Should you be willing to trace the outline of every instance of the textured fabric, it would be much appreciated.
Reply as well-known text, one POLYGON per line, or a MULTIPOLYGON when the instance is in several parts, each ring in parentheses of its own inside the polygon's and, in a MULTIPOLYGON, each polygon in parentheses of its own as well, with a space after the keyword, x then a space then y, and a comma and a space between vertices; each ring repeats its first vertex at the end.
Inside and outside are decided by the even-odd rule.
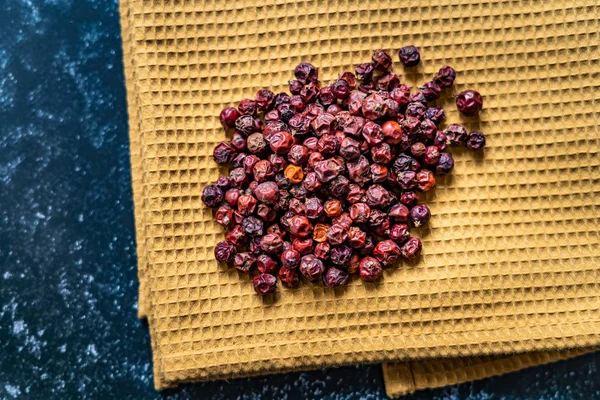
POLYGON ((598 2, 533 1, 524 6, 512 1, 418 3, 420 7, 391 1, 352 2, 252 2, 132 1, 121 1, 131 132, 133 177, 140 269, 140 316, 147 316, 153 341, 156 387, 161 388, 192 380, 215 379, 362 362, 485 355, 598 345, 600 338, 598 198, 600 190, 598 116, 598 2), (219 171, 210 154, 215 144, 226 137, 217 120, 220 109, 267 86, 284 90, 294 66, 302 59, 319 66, 322 81, 329 82, 340 71, 368 59, 373 48, 395 49, 410 43, 421 48, 423 64, 408 72, 395 65, 402 79, 413 86, 430 78, 443 63, 453 65, 459 74, 454 91, 472 87, 484 94, 485 110, 478 121, 458 116, 449 94, 439 102, 447 108, 448 120, 486 131, 489 146, 483 156, 455 149, 456 169, 452 176, 439 180, 436 190, 426 198, 433 214, 430 228, 421 231, 425 252, 420 262, 388 270, 380 284, 351 283, 347 289, 333 290, 308 284, 262 299, 254 294, 248 279, 215 263, 212 249, 224 234, 200 200, 201 187, 216 179, 219 171))
POLYGON ((386 393, 391 397, 397 397, 412 393, 418 390, 442 387, 509 373, 533 366, 550 363, 584 354, 598 349, 586 348, 555 351, 547 351, 533 352, 502 356, 502 355, 449 358, 436 358, 395 363, 383 363, 383 371, 386 393))

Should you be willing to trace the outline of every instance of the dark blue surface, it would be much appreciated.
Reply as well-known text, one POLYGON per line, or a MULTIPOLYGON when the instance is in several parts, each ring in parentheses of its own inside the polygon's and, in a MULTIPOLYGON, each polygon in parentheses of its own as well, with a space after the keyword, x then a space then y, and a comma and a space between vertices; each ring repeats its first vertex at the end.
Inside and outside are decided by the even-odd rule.
MULTIPOLYGON (((146 326, 136 318, 137 280, 124 80, 122 67, 118 9, 116 0, 0 0, 0 177, 0 398, 64 399, 79 398, 118 398, 157 399, 162 397, 153 390, 150 346, 146 326)), ((360 366, 331 370, 191 385, 163 395, 173 399, 211 398, 220 399, 385 399, 380 366, 360 366)), ((460 386, 418 393, 411 399, 600 399, 599 354, 594 355, 460 386)))

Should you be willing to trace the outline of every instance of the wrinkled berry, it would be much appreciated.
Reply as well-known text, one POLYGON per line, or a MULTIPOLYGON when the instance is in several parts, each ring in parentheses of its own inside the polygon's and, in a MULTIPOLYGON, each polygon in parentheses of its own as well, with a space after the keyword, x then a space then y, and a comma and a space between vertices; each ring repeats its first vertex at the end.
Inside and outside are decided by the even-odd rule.
POLYGON ((486 143, 486 140, 484 134, 480 131, 472 131, 469 135, 467 141, 467 146, 475 151, 484 147, 486 143))
POLYGON ((468 116, 472 116, 477 115, 483 106, 483 99, 481 95, 476 91, 472 90, 467 90, 460 93, 456 96, 456 104, 459 111, 464 114, 468 116))
POLYGON ((314 282, 318 281, 322 276, 325 271, 325 269, 322 261, 315 256, 311 254, 303 256, 301 260, 299 269, 303 276, 305 276, 309 281, 314 282))
POLYGON ((382 265, 387 266, 392 264, 397 261, 401 254, 401 250, 399 246, 394 241, 390 240, 385 240, 378 243, 373 251, 373 255, 382 265))
POLYGON ((253 277, 253 282, 254 290, 260 295, 265 295, 269 293, 273 293, 276 289, 277 278, 270 274, 261 274, 253 277))
POLYGON ((415 227, 419 227, 426 224, 430 221, 431 215, 430 211, 427 205, 423 204, 419 204, 411 208, 409 215, 411 221, 415 227))
POLYGON ((232 107, 228 107, 224 109, 223 109, 220 114, 220 121, 224 128, 232 128, 235 124, 236 120, 240 117, 240 114, 236 108, 232 107))
POLYGON ((418 257, 421 251, 422 247, 422 243, 420 239, 415 237, 411 237, 401 248, 401 253, 404 258, 408 260, 413 260, 418 257))
POLYGON ((374 65, 378 68, 388 69, 391 65, 392 64, 392 60, 385 50, 380 49, 374 51, 372 58, 374 65))
POLYGON ((240 271, 245 273, 249 273, 256 264, 256 257, 252 253, 248 252, 243 252, 235 255, 233 262, 236 269, 240 271))
POLYGON ((203 190, 202 194, 201 199, 206 206, 213 208, 218 206, 222 201, 224 196, 222 190, 218 186, 214 185, 207 185, 203 190))
POLYGON ((345 271, 341 269, 334 267, 330 267, 323 276, 323 281, 326 286, 332 288, 341 286, 346 285, 349 279, 349 274, 345 271))
POLYGON ((399 59, 405 66, 410 67, 416 66, 420 61, 420 54, 418 50, 415 46, 412 45, 403 47, 399 51, 399 59))
POLYGON ((235 246, 231 243, 227 241, 221 241, 215 246, 214 253, 216 260, 221 263, 227 263, 233 261, 236 254, 236 250, 235 246))

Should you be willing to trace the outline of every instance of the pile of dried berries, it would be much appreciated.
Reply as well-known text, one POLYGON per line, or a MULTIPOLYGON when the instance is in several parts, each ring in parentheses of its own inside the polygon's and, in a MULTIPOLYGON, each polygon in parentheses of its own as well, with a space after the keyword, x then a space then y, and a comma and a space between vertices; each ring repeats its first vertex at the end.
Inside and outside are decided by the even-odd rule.
MULTIPOLYGON (((441 130, 440 125, 445 118, 444 109, 427 103, 437 101, 443 88, 451 87, 457 74, 450 66, 442 67, 432 81, 425 83, 414 94, 390 68, 393 60, 384 50, 376 50, 370 62, 357 65, 354 73, 345 71, 331 85, 321 87, 318 80, 318 69, 308 63, 301 63, 293 70, 296 78, 288 83, 291 94, 260 90, 254 100, 244 99, 237 106, 223 109, 219 118, 225 129, 233 131, 231 140, 216 145, 213 159, 220 164, 231 164, 230 176, 220 176, 215 184, 204 187, 202 201, 215 210, 216 221, 227 229, 226 239, 215 246, 215 258, 222 263, 231 263, 240 271, 252 275, 255 291, 263 295, 275 291, 278 276, 284 286, 293 288, 299 285, 301 275, 311 282, 322 282, 330 288, 345 285, 351 275, 357 273, 364 281, 375 281, 382 275, 383 269, 399 259, 413 260, 421 253, 421 239, 410 236, 410 227, 426 225, 432 215, 426 204, 418 204, 418 192, 430 191, 435 186, 435 175, 446 175, 452 171, 455 162, 446 150, 448 145, 463 145, 480 150, 485 144, 484 134, 476 130, 470 133, 461 125, 452 124, 441 130)), ((456 97, 457 108, 466 115, 476 115, 483 107, 480 93, 468 89, 456 97)), ((399 58, 407 68, 420 63, 420 53, 413 45, 400 49, 399 58)))

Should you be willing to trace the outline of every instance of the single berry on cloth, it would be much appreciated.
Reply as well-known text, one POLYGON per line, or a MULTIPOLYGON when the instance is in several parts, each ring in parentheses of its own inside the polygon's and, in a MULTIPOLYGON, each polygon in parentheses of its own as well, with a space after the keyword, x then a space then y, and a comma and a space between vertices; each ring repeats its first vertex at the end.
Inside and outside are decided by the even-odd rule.
MULTIPOLYGON (((404 260, 416 260, 422 251, 422 240, 411 235, 411 229, 421 230, 432 218, 428 205, 419 202, 428 196, 422 193, 434 190, 437 181, 454 170, 454 159, 449 150, 454 145, 480 151, 486 144, 485 134, 478 130, 467 133, 466 128, 458 124, 445 124, 446 115, 442 106, 433 104, 455 83, 457 73, 451 66, 442 66, 432 78, 412 90, 392 68, 392 59, 386 50, 375 50, 370 61, 355 66, 354 72, 342 71, 334 81, 321 83, 317 66, 304 61, 296 67, 289 82, 289 93, 277 93, 265 88, 222 110, 219 116, 220 122, 230 139, 216 144, 212 151, 215 164, 230 166, 229 172, 202 189, 201 198, 216 222, 226 230, 225 239, 215 245, 214 256, 218 262, 238 270, 242 279, 246 276, 252 280, 254 290, 261 295, 273 293, 279 285, 288 289, 297 289, 306 281, 329 288, 345 286, 354 278, 370 283, 382 278, 385 269, 404 260)), ((473 116, 481 110, 483 102, 480 93, 467 89, 455 97, 460 113, 473 116)), ((414 46, 405 46, 398 53, 403 66, 412 67, 421 62, 419 50, 414 46)))
POLYGON ((460 93, 456 96, 456 104, 459 111, 464 114, 469 116, 473 116, 478 114, 481 110, 483 106, 483 99, 479 92, 472 90, 467 90, 460 93))
POLYGON ((416 66, 420 61, 420 54, 418 49, 412 45, 407 46, 403 47, 399 50, 399 56, 400 60, 405 66, 410 67, 416 66))

